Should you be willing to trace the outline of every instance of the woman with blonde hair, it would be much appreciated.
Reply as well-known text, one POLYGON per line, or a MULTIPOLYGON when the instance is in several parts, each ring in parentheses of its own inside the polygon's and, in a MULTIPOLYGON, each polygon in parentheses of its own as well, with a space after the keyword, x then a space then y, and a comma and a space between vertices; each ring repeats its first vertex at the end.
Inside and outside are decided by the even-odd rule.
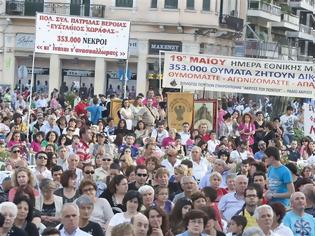
POLYGON ((134 161, 133 161, 131 156, 127 154, 122 154, 119 159, 119 163, 121 168, 122 173, 125 175, 126 171, 129 167, 134 165, 134 161))
POLYGON ((17 169, 16 169, 13 174, 12 176, 12 180, 14 187, 9 191, 8 198, 10 202, 13 202, 14 199, 18 188, 21 187, 23 188, 30 187, 33 189, 34 194, 36 197, 39 196, 39 192, 34 188, 35 184, 35 179, 31 171, 26 167, 21 167, 17 169))
POLYGON ((215 171, 210 174, 210 187, 214 188, 215 189, 217 193, 217 197, 216 202, 220 202, 218 201, 222 198, 221 197, 228 193, 226 189, 222 188, 220 188, 220 186, 222 182, 222 175, 218 172, 215 171))

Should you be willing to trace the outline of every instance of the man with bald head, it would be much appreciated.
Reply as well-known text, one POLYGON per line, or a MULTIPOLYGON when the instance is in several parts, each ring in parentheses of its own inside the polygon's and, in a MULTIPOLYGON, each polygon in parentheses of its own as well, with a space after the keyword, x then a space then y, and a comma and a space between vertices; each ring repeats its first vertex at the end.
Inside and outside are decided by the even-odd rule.
POLYGON ((231 192, 223 196, 220 200, 218 206, 219 209, 223 218, 229 222, 234 215, 239 211, 240 211, 245 203, 244 193, 248 185, 248 180, 247 176, 243 175, 238 175, 235 180, 235 186, 236 190, 235 192, 231 192))
POLYGON ((62 236, 91 236, 91 235, 79 229, 79 209, 77 205, 73 203, 67 203, 63 205, 61 212, 61 223, 63 224, 63 228, 61 229, 60 234, 62 236))
POLYGON ((146 216, 141 213, 138 213, 138 214, 131 218, 131 223, 133 226, 134 231, 135 235, 140 236, 147 236, 147 234, 149 227, 149 222, 146 216))
POLYGON ((311 236, 315 235, 315 217, 314 219, 312 215, 305 213, 306 202, 306 198, 303 192, 296 192, 291 195, 291 196, 290 200, 292 209, 291 211, 287 212, 283 219, 283 223, 290 228, 295 236, 311 236))
POLYGON ((306 198, 306 205, 305 212, 311 215, 315 218, 315 188, 313 184, 307 184, 303 186, 302 191, 304 194, 306 198))

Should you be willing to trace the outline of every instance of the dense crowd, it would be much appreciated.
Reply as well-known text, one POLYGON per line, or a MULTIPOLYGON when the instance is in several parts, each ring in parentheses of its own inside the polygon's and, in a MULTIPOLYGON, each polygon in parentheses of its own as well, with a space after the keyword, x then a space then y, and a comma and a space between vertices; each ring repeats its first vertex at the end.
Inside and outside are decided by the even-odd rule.
POLYGON ((58 235, 77 236, 128 235, 145 236, 180 235, 184 236, 215 235, 226 235, 315 236, 315 141, 309 137, 297 138, 295 132, 303 122, 303 117, 299 112, 299 104, 294 101, 288 105, 285 113, 273 118, 269 117, 272 105, 268 99, 259 104, 231 97, 222 99, 218 107, 217 130, 210 130, 207 124, 202 123, 195 129, 193 124, 183 121, 181 131, 167 126, 167 96, 156 95, 151 88, 146 95, 140 94, 133 100, 123 99, 118 114, 111 114, 111 104, 116 94, 83 96, 77 93, 70 99, 56 89, 49 95, 39 92, 33 93, 30 106, 29 98, 30 94, 26 88, 23 92, 7 90, 0 91, 0 134, 2 171, 0 175, 1 190, 0 195, 0 235, 58 235), (113 116, 120 118, 117 125, 113 116))

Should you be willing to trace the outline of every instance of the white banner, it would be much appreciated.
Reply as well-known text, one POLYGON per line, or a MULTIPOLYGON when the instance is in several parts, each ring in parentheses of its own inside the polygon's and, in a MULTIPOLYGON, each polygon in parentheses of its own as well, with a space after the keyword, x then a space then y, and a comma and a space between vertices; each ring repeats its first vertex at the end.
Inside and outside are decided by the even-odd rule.
POLYGON ((315 142, 315 108, 313 105, 305 103, 303 107, 304 109, 304 135, 311 137, 315 142))
POLYGON ((97 18, 93 18, 70 16, 61 16, 38 13, 36 19, 36 32, 35 51, 41 53, 64 54, 68 55, 83 56, 99 57, 121 59, 127 59, 128 54, 130 27, 130 22, 126 21, 106 20, 97 18))
POLYGON ((183 87, 184 91, 191 90, 222 91, 224 92, 258 94, 265 95, 311 98, 315 98, 315 68, 313 63, 299 63, 292 61, 288 62, 251 58, 228 57, 224 56, 208 55, 196 55, 171 52, 165 52, 165 58, 163 80, 163 87, 174 88, 179 88, 183 87))

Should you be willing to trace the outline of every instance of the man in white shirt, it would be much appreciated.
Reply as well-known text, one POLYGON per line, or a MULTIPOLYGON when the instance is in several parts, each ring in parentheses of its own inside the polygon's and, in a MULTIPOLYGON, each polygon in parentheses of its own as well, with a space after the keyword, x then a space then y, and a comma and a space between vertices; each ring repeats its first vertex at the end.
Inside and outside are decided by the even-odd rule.
POLYGON ((51 171, 48 170, 46 166, 47 164, 48 157, 46 153, 47 152, 41 151, 37 153, 36 152, 35 158, 36 162, 36 166, 33 173, 36 178, 38 184, 39 183, 40 183, 42 179, 46 178, 51 179, 52 179, 51 171))
POLYGON ((191 134, 189 128, 190 130, 190 124, 188 122, 184 122, 182 125, 182 130, 183 131, 179 132, 179 134, 181 137, 181 144, 184 146, 186 146, 187 142, 190 138, 191 134))
POLYGON ((170 175, 170 176, 174 175, 174 168, 182 163, 181 162, 181 161, 177 159, 178 151, 171 147, 166 151, 167 157, 167 159, 164 159, 161 163, 161 165, 165 167, 168 171, 170 175))
POLYGON ((220 143, 220 141, 216 139, 216 133, 213 129, 211 132, 210 130, 210 139, 207 143, 208 145, 208 149, 209 153, 213 154, 214 153, 216 148, 220 143))
POLYGON ((76 180, 76 184, 77 188, 79 187, 80 183, 83 179, 83 173, 81 169, 77 168, 78 165, 80 160, 79 156, 76 154, 70 154, 67 160, 68 164, 68 170, 76 171, 75 172, 77 177, 76 180))
POLYGON ((60 236, 91 236, 91 235, 83 231, 79 228, 79 209, 77 205, 73 203, 67 203, 63 205, 61 212, 61 223, 63 224, 63 228, 60 231, 60 236))
POLYGON ((201 158, 201 148, 197 146, 194 146, 192 149, 191 154, 191 158, 193 163, 193 167, 192 169, 193 175, 196 179, 198 183, 200 183, 199 182, 203 176, 205 176, 207 172, 211 166, 208 160, 203 158, 201 158))
POLYGON ((246 144, 241 142, 242 143, 237 144, 236 150, 233 150, 230 154, 230 161, 237 163, 241 163, 243 161, 241 160, 246 160, 248 157, 248 153, 246 149, 247 149, 246 144))
POLYGON ((55 131, 58 135, 59 137, 60 135, 60 130, 58 126, 56 125, 56 121, 57 119, 55 115, 53 114, 48 117, 48 122, 41 126, 40 131, 44 132, 45 134, 45 135, 50 131, 55 131))
POLYGON ((244 194, 248 184, 248 180, 247 176, 243 175, 238 175, 235 180, 235 186, 236 190, 235 192, 231 192, 223 196, 220 200, 218 206, 219 209, 223 218, 224 219, 229 222, 234 215, 244 206, 245 200, 244 194))
POLYGON ((153 129, 151 136, 153 138, 156 140, 158 146, 161 147, 162 142, 164 138, 169 137, 168 131, 165 128, 165 124, 162 122, 159 123, 157 128, 153 129))
POLYGON ((273 236, 280 236, 279 234, 275 233, 271 230, 272 228, 273 221, 273 217, 274 213, 272 208, 268 205, 264 205, 260 206, 255 209, 254 216, 259 227, 264 233, 264 235, 273 236))

